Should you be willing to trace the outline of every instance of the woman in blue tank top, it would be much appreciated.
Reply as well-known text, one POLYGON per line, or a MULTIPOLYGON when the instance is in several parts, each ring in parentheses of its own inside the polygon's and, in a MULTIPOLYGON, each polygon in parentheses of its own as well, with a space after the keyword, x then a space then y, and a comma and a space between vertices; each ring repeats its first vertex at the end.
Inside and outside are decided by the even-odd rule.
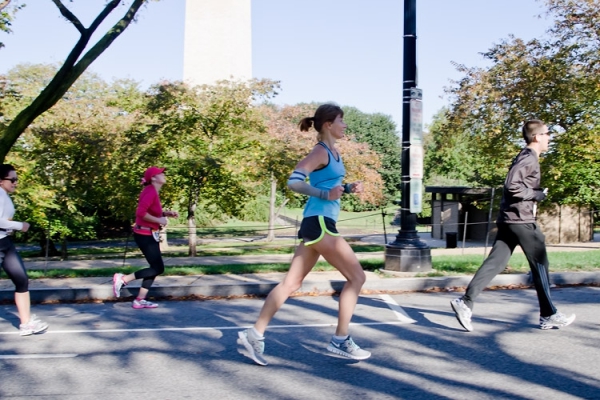
POLYGON ((365 360, 372 354, 356 345, 348 331, 350 322, 362 287, 366 279, 365 273, 351 247, 337 232, 336 223, 340 209, 340 199, 343 193, 358 193, 362 191, 362 182, 342 184, 345 172, 341 156, 335 146, 336 141, 344 137, 346 126, 343 120, 343 111, 339 106, 332 104, 324 104, 317 109, 314 116, 300 120, 300 131, 307 131, 313 126, 318 133, 317 138, 318 143, 308 155, 297 164, 288 181, 288 187, 295 192, 308 195, 309 199, 304 210, 302 223, 298 235, 302 242, 296 250, 289 270, 283 281, 270 292, 263 306, 257 321, 252 328, 239 332, 239 338, 257 364, 268 365, 264 355, 264 333, 270 321, 290 295, 301 287, 303 281, 321 256, 342 273, 347 280, 340 294, 338 324, 334 334, 326 349, 333 353, 357 360, 365 360))

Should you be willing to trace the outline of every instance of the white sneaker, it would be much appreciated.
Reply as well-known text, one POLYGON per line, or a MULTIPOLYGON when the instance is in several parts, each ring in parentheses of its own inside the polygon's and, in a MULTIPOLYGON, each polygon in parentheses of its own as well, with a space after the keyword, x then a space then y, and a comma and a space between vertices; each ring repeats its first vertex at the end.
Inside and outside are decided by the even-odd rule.
POLYGON ((570 325, 576 318, 575 314, 568 316, 560 312, 556 312, 556 313, 548 317, 540 317, 540 329, 545 330, 564 327, 570 325))
POLYGON ((115 273, 113 277, 113 293, 116 298, 119 298, 121 289, 124 285, 123 277, 124 275, 120 273, 115 273))
POLYGON ((34 313, 30 318, 29 322, 25 324, 20 324, 20 328, 19 328, 21 336, 26 336, 43 332, 48 328, 48 324, 38 319, 34 313))
POLYGON ((349 335, 343 342, 337 342, 333 337, 328 345, 327 350, 333 353, 356 360, 363 360, 367 359, 371 356, 370 352, 362 349, 356 344, 349 335))
POLYGON ((259 365, 265 366, 268 364, 266 360, 263 355, 265 347, 264 338, 257 338, 255 334, 251 330, 251 328, 238 332, 238 336, 241 342, 249 353, 253 361, 259 365))
POLYGON ((158 304, 142 299, 143 300, 134 299, 132 303, 132 308, 136 309, 157 308, 158 304))
POLYGON ((467 306, 461 298, 457 298, 453 300, 452 299, 451 304, 452 308, 458 321, 464 329, 470 332, 474 330, 473 329, 471 322, 472 313, 471 309, 467 306))

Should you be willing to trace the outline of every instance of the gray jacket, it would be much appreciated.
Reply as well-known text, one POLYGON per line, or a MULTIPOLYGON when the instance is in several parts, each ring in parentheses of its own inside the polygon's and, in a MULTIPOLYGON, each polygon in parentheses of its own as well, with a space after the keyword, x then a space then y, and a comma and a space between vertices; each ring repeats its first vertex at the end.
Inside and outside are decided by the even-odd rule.
POLYGON ((541 174, 538 158, 534 150, 526 147, 514 159, 505 180, 499 214, 496 223, 518 224, 535 222, 534 205, 538 202, 543 200, 546 196, 540 186, 541 174))

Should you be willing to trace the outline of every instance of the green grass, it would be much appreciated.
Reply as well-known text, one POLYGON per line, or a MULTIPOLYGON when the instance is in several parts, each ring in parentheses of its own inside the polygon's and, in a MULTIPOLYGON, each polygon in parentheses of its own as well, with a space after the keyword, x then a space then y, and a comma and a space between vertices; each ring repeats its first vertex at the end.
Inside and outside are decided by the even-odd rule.
MULTIPOLYGON (((289 268, 289 263, 277 263, 275 264, 244 264, 214 265, 206 266, 202 265, 188 266, 180 266, 166 267, 163 275, 170 276, 206 275, 225 274, 267 273, 274 272, 286 272, 289 268)), ((140 269, 139 267, 126 266, 122 267, 86 269, 51 269, 46 271, 40 270, 30 270, 28 273, 30 279, 55 278, 107 277, 109 277, 118 272, 126 274, 132 273, 140 269)), ((335 270, 327 262, 318 262, 314 269, 316 271, 320 271, 335 270)))
MULTIPOLYGON (((174 275, 178 276, 193 275, 234 274, 279 272, 287 272, 290 263, 277 263, 275 264, 238 264, 226 265, 171 267, 166 268, 164 275, 174 275)), ((596 250, 577 252, 555 252, 549 253, 551 272, 595 271, 600 269, 600 253, 596 250)), ((482 257, 477 255, 463 255, 459 256, 434 256, 432 262, 434 270, 421 276, 446 276, 466 274, 474 274, 482 262, 482 257)), ((128 274, 140 269, 139 267, 124 266, 120 267, 97 269, 54 269, 46 271, 40 270, 27 271, 31 279, 50 278, 103 277, 109 277, 118 272, 128 274)), ((515 254, 511 259, 507 268, 504 273, 526 273, 529 269, 527 261, 522 254, 515 254)), ((370 259, 360 261, 363 268, 368 271, 377 271, 384 268, 385 264, 383 259, 370 259)), ((336 270, 325 262, 318 262, 313 271, 331 271, 336 270)))
MULTIPOLYGON (((295 247, 294 243, 291 239, 288 244, 280 242, 277 244, 263 244, 249 245, 246 243, 233 243, 206 245, 197 246, 197 257, 218 256, 259 255, 276 254, 293 254, 295 247)), ((117 246, 108 248, 77 248, 69 251, 69 257, 78 259, 87 258, 91 259, 100 258, 122 258, 126 248, 117 246)), ((376 252, 384 250, 384 245, 379 245, 349 243, 355 252, 376 252)), ((188 257, 188 246, 179 246, 173 247, 168 251, 162 253, 169 257, 188 257)), ((20 251, 21 258, 28 258, 39 257, 39 251, 20 251)), ((141 257, 141 253, 133 243, 133 247, 129 247, 127 257, 141 257)))
MULTIPOLYGON (((590 250, 592 251, 570 252, 552 252, 548 253, 550 264, 550 272, 556 272, 596 271, 600 269, 600 259, 598 250, 590 250)), ((427 276, 445 276, 461 274, 474 274, 481 265, 484 258, 480 255, 463 255, 459 256, 435 256, 432 262, 434 271, 427 276)), ((527 260, 523 254, 514 254, 509 261, 508 265, 503 273, 510 273, 519 274, 529 272, 529 266, 527 260)))

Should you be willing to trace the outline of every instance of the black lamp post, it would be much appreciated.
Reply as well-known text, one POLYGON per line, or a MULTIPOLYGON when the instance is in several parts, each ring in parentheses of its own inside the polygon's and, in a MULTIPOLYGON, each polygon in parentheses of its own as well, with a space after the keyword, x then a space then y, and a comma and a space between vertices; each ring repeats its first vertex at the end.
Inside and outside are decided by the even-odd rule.
MULTIPOLYGON (((411 160, 411 141, 420 140, 422 133, 422 125, 419 120, 422 115, 411 115, 411 104, 414 112, 420 114, 421 92, 417 87, 416 58, 416 0, 404 0, 403 99, 402 127, 401 184, 401 227, 395 241, 387 244, 385 251, 385 269, 395 271, 422 271, 431 270, 431 258, 430 249, 426 243, 420 240, 416 227, 416 214, 411 211, 411 202, 416 198, 411 196, 411 178, 416 187, 421 188, 421 182, 418 176, 411 172, 411 161, 415 164, 420 165, 422 171, 422 151, 415 151, 411 160)), ((420 206, 421 193, 414 193, 417 197, 420 206)), ((423 150, 419 142, 419 150, 423 150)))

